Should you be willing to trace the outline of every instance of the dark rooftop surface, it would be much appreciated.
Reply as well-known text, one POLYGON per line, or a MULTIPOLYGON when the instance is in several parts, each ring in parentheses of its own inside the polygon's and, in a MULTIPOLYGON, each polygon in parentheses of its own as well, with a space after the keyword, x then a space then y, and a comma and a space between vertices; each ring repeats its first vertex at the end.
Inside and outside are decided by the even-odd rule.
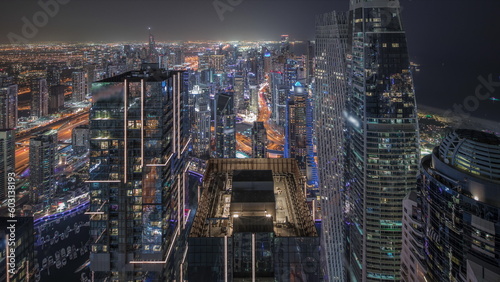
POLYGON ((231 202, 235 203, 258 202, 266 203, 267 202, 275 202, 275 197, 274 192, 273 190, 269 191, 259 191, 251 190, 233 189, 232 195, 231 202))
POLYGON ((251 233, 260 232, 273 232, 273 219, 269 217, 261 216, 242 216, 233 219, 234 232, 253 232, 251 233))
POLYGON ((273 177, 272 170, 237 170, 233 171, 233 182, 239 182, 254 181, 252 182, 261 181, 273 181, 273 177))

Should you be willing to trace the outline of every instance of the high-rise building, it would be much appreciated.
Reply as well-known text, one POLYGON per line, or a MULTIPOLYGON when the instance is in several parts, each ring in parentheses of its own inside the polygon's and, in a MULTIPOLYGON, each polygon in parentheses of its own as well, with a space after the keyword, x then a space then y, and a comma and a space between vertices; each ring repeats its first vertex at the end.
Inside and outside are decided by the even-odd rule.
POLYGON ((236 146, 235 123, 235 116, 233 95, 229 93, 217 93, 215 101, 215 135, 216 146, 215 157, 218 158, 236 158, 236 146))
POLYGON ((56 161, 58 134, 56 130, 48 130, 32 137, 30 140, 29 159, 30 175, 29 179, 30 183, 31 202, 34 204, 47 204, 51 197, 55 192, 55 170, 57 162, 56 161))
POLYGON ((17 123, 18 111, 17 109, 18 105, 18 85, 11 85, 3 87, 4 86, 0 85, 0 129, 13 129, 17 127, 17 123))
POLYGON ((345 210, 348 246, 347 255, 351 273, 358 281, 375 280, 401 280, 400 261, 402 242, 402 203, 405 196, 412 190, 416 190, 419 155, 419 135, 416 108, 416 102, 405 34, 402 24, 399 1, 395 0, 379 0, 375 1, 351 1, 349 38, 346 56, 349 67, 346 116, 347 134, 345 166, 347 173, 345 177, 346 199, 345 210))
POLYGON ((178 241, 184 231, 186 218, 184 211, 186 195, 185 184, 186 160, 190 136, 186 132, 185 117, 188 113, 185 107, 188 94, 182 72, 160 70, 149 64, 139 71, 126 72, 94 83, 92 92, 93 102, 90 114, 90 166, 89 171, 90 203, 91 269, 99 281, 107 279, 111 281, 172 281, 176 279, 182 250, 178 241))
POLYGON ((54 85, 56 86, 51 86, 49 89, 49 107, 48 105, 49 114, 54 114, 64 109, 64 96, 66 87, 63 85, 54 85))
POLYGON ((42 117, 48 115, 48 104, 49 96, 47 83, 46 79, 35 79, 31 81, 31 116, 36 117, 42 117))
POLYGON ((319 239, 310 212, 306 205, 303 190, 304 184, 295 160, 291 159, 213 159, 209 160, 203 182, 203 191, 188 239, 186 279, 190 281, 321 281, 319 258, 319 239))
POLYGON ((300 82, 297 82, 293 87, 290 93, 290 97, 287 101, 286 113, 284 158, 293 158, 297 160, 299 168, 304 176, 306 175, 307 165, 307 144, 306 139, 307 135, 306 120, 307 92, 300 82))
POLYGON ((208 92, 203 91, 195 101, 194 109, 194 115, 192 131, 192 136, 193 154, 196 158, 203 159, 208 159, 210 156, 211 128, 211 113, 210 100, 208 92))
POLYGON ((0 201, 6 198, 8 194, 9 179, 9 175, 12 176, 12 173, 15 173, 15 131, 7 129, 0 129, 0 188, 0 201))
POLYGON ((321 231, 322 259, 323 271, 326 279, 330 281, 342 281, 346 278, 342 255, 345 249, 343 226, 342 192, 344 185, 344 130, 345 126, 343 116, 345 109, 346 82, 347 72, 345 56, 347 41, 348 20, 345 13, 332 12, 318 16, 316 20, 316 41, 315 50, 316 58, 314 104, 315 132, 317 143, 319 186, 322 226, 321 231))
POLYGON ((253 123, 252 132, 252 157, 255 158, 267 158, 267 146, 268 142, 267 137, 267 132, 263 122, 255 122, 253 123))
POLYGON ((149 63, 158 63, 159 61, 159 53, 156 48, 156 44, 154 36, 151 32, 151 30, 149 27, 149 44, 146 62, 149 63))
POLYGON ((209 64, 210 68, 214 69, 216 73, 222 73, 224 70, 224 62, 225 58, 224 55, 210 55, 209 64))
POLYGON ((49 65, 47 68, 47 81, 48 87, 49 87, 62 84, 61 83, 60 77, 61 75, 61 71, 59 66, 57 65, 49 65))
POLYGON ((76 71, 72 73, 72 87, 73 89, 72 98, 74 102, 81 102, 85 100, 86 94, 86 88, 87 84, 86 73, 83 71, 76 71))
POLYGON ((459 129, 449 134, 433 152, 422 159, 420 166, 420 178, 418 191, 409 193, 404 202, 403 232, 404 236, 401 267, 402 273, 402 281, 500 281, 500 199, 500 138, 495 135, 473 130, 459 129))

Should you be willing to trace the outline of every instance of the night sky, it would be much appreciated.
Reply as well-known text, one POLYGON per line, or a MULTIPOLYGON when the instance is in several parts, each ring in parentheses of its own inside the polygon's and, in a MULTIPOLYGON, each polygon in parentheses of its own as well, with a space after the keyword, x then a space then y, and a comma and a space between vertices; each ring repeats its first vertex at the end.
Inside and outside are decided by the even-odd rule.
MULTIPOLYGON (((314 15, 333 10, 347 10, 349 0, 216 0, 223 3, 242 2, 231 11, 224 12, 222 22, 215 9, 212 0, 63 0, 70 3, 61 6, 59 12, 32 38, 31 42, 55 40, 60 41, 104 41, 108 42, 125 41, 147 41, 147 27, 151 26, 158 41, 191 40, 278 40, 280 34, 289 34, 292 39, 314 39, 314 15)), ((500 22, 499 18, 500 0, 402 0, 403 20, 407 34, 410 56, 412 60, 422 65, 420 73, 415 76, 418 103, 451 110, 454 104, 462 104, 467 96, 473 95, 479 83, 478 76, 488 77, 492 73, 494 81, 500 81, 500 22)), ((32 18, 35 13, 41 9, 36 0, 0 0, 0 43, 8 43, 7 33, 13 32, 21 35, 22 17, 32 18)), ((500 121, 500 103, 484 99, 472 115, 500 121)), ((492 96, 500 98, 500 86, 497 86, 492 96)))

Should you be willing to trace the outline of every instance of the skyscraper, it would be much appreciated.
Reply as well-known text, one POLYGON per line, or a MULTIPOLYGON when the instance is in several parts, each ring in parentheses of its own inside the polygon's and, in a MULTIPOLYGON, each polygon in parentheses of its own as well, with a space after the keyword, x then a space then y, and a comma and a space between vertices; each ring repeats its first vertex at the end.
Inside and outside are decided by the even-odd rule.
POLYGON ((349 72, 348 81, 346 120, 347 127, 346 158, 346 219, 348 230, 347 237, 349 248, 346 253, 350 268, 350 273, 358 280, 400 280, 400 259, 402 244, 402 200, 409 192, 416 189, 419 156, 418 141, 419 136, 417 120, 416 103, 404 29, 401 21, 399 0, 360 1, 352 0, 350 7, 350 22, 348 47, 346 53, 349 72))
POLYGON ((328 281, 338 280, 342 281, 345 277, 342 254, 345 249, 342 208, 342 193, 344 185, 344 127, 343 112, 345 108, 346 82, 346 68, 345 55, 347 40, 348 21, 345 13, 332 12, 316 17, 316 57, 314 107, 315 131, 317 142, 319 184, 322 225, 321 231, 322 257, 322 264, 325 277, 328 281))
POLYGON ((18 113, 17 109, 18 103, 18 85, 12 85, 4 86, 0 85, 0 129, 13 129, 17 127, 17 121, 18 113))
POLYGON ((307 165, 307 146, 306 137, 307 133, 306 124, 306 119, 307 93, 305 93, 305 88, 298 82, 293 86, 290 97, 287 101, 286 113, 284 157, 297 159, 299 168, 304 176, 306 175, 307 165))
POLYGON ((235 123, 235 116, 233 95, 229 93, 219 93, 216 95, 215 106, 215 137, 216 145, 215 158, 235 158, 236 154, 236 146, 235 123))
POLYGON ((42 117, 48 115, 48 88, 46 79, 35 79, 31 81, 31 116, 36 117, 42 117))
POLYGON ((9 183, 8 179, 10 174, 15 172, 15 131, 8 129, 0 129, 0 187, 2 187, 0 190, 0 201, 7 197, 9 183))
POLYGON ((47 204, 51 196, 55 191, 55 175, 58 134, 56 130, 49 130, 36 135, 30 139, 29 160, 30 174, 31 202, 35 204, 47 204))
POLYGON ((267 146, 268 142, 267 137, 267 132, 263 122, 255 122, 253 123, 252 132, 252 157, 255 158, 267 158, 267 146))
POLYGON ((144 280, 149 281, 173 281, 179 268, 178 257, 179 247, 178 240, 182 235, 185 225, 185 179, 186 159, 189 142, 184 116, 189 112, 184 110, 187 93, 182 72, 158 70, 151 64, 139 71, 131 71, 93 83, 93 102, 90 114, 90 159, 89 180, 91 197, 90 202, 91 270, 95 272, 96 279, 116 281, 144 280))
POLYGON ((499 198, 500 176, 500 138, 492 134, 466 129, 458 129, 448 135, 432 153, 421 160, 419 188, 417 192, 411 192, 405 200, 403 224, 404 236, 401 267, 403 281, 500 281, 500 202, 499 198))
POLYGON ((72 87, 73 89, 72 98, 74 102, 81 102, 85 100, 86 94, 86 88, 87 84, 86 73, 83 71, 77 71, 72 73, 72 87))
POLYGON ((316 53, 318 63, 316 71, 316 124, 320 173, 320 188, 322 200, 323 243, 326 251, 324 261, 329 279, 343 279, 341 253, 345 245, 344 251, 350 278, 360 281, 373 280, 400 280, 400 259, 402 239, 402 201, 406 194, 415 188, 419 154, 418 147, 418 129, 415 98, 407 50, 405 33, 401 23, 399 1, 387 0, 363 1, 351 0, 349 16, 333 12, 318 17, 317 24, 316 53), (342 235, 342 217, 344 217, 346 236, 342 235))
POLYGON ((193 154, 196 158, 203 159, 208 159, 210 155, 211 129, 211 114, 210 101, 208 92, 203 91, 203 92, 199 94, 195 102, 194 109, 195 107, 194 114, 193 126, 192 130, 193 154))
POLYGON ((51 86, 49 89, 49 114, 54 114, 63 109, 64 109, 64 96, 66 87, 63 85, 54 85, 56 86, 51 86))

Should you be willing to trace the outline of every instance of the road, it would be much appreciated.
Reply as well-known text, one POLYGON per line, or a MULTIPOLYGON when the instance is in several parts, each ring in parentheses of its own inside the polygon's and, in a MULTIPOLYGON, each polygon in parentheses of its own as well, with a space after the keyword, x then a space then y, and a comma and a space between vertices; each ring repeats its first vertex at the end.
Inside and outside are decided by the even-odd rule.
POLYGON ((72 115, 48 125, 41 126, 29 131, 29 134, 24 132, 16 136, 16 143, 22 143, 23 145, 19 148, 16 149, 15 159, 16 161, 16 174, 19 175, 29 166, 29 140, 32 134, 46 130, 51 129, 58 129, 58 141, 62 141, 66 140, 71 139, 72 129, 80 125, 88 124, 89 115, 88 111, 72 115))

